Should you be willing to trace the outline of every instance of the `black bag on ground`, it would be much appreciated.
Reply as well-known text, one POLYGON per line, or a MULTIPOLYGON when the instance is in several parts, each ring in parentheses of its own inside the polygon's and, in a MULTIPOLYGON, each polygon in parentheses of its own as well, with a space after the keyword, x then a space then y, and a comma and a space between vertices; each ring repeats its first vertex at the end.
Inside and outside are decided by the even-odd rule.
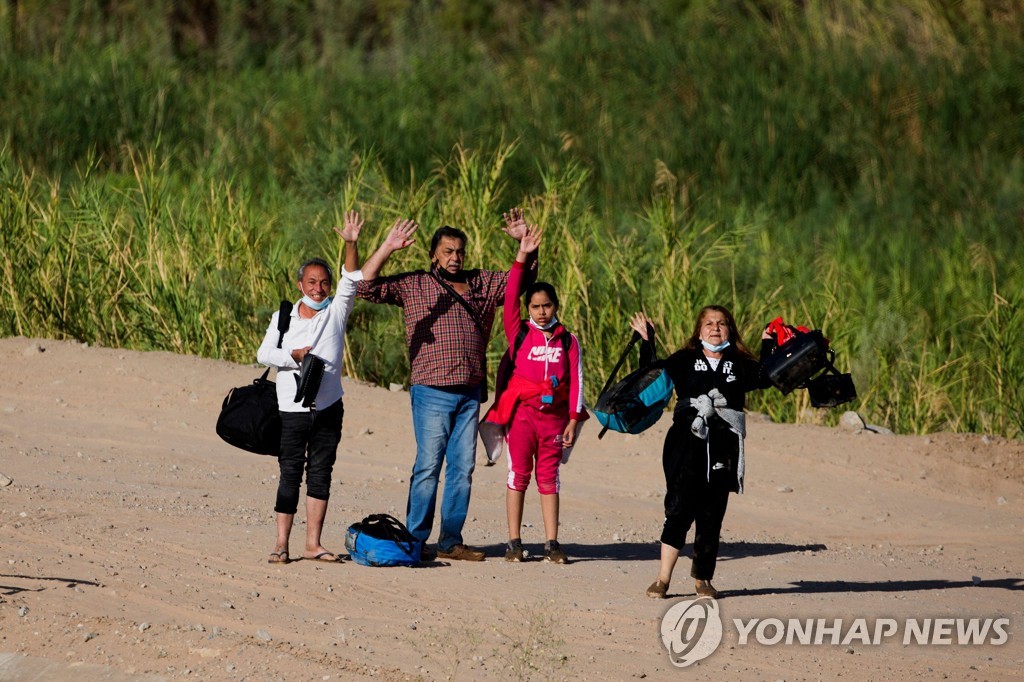
MULTIPOLYGON (((216 433, 226 442, 241 449, 258 454, 275 455, 280 454, 281 422, 277 400, 275 383, 267 378, 271 369, 267 368, 252 384, 231 389, 225 398, 216 425, 216 433)), ((279 309, 278 326, 279 335, 278 344, 280 349, 284 333, 289 329, 292 302, 282 301, 279 309)))

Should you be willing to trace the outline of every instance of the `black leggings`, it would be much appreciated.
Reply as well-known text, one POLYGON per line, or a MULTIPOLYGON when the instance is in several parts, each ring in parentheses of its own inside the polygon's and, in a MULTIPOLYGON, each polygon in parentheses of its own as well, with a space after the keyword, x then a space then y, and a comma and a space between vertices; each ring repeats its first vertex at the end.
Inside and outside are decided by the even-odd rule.
POLYGON ((332 472, 341 435, 344 410, 341 399, 327 408, 314 412, 281 412, 282 425, 281 452, 279 456, 280 477, 276 500, 275 512, 286 514, 296 514, 301 483, 304 468, 306 473, 306 492, 308 497, 325 501, 329 499, 332 472))
POLYGON ((704 482, 699 481, 695 484, 679 486, 683 489, 670 490, 666 497, 666 517, 660 542, 682 550, 690 526, 695 523, 691 577, 700 580, 711 580, 715 573, 722 523, 726 510, 730 493, 728 489, 709 486, 704 482))
POLYGON ((663 455, 663 466, 666 479, 665 518, 661 542, 680 550, 684 547, 689 528, 695 524, 691 577, 700 580, 711 580, 715 573, 722 523, 728 504, 731 482, 736 475, 731 472, 711 472, 711 482, 707 480, 707 459, 705 442, 693 438, 688 430, 674 424, 667 435, 663 455))

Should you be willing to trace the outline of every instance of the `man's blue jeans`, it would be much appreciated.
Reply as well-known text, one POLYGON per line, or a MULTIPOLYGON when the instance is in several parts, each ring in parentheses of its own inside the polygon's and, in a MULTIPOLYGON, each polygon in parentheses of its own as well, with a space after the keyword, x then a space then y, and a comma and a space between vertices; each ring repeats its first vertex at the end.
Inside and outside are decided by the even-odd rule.
POLYGON ((448 551, 456 545, 463 543, 462 530, 467 516, 474 468, 480 400, 480 387, 434 387, 422 385, 411 385, 410 390, 414 431, 417 444, 417 452, 410 483, 406 524, 411 533, 424 543, 431 534, 442 461, 445 465, 445 479, 441 509, 441 523, 437 546, 440 551, 448 551))

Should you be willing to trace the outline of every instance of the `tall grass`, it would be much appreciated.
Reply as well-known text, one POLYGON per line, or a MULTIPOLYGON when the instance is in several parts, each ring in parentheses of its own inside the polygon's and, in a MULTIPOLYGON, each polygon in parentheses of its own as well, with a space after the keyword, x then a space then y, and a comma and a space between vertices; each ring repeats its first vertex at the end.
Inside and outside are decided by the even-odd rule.
MULTIPOLYGON (((1020 291, 1008 298, 993 288, 1002 282, 991 254, 977 244, 967 264, 955 246, 934 246, 928 258, 889 264, 893 294, 873 303, 864 293, 879 289, 879 262, 859 264, 836 249, 805 255, 806 274, 796 282, 745 272, 746 266, 783 261, 769 240, 777 224, 754 213, 738 211, 723 223, 684 217, 669 196, 655 196, 629 229, 605 224, 585 202, 586 172, 576 167, 545 178, 545 192, 517 200, 505 193, 500 177, 514 144, 488 153, 459 149, 422 183, 397 188, 384 181, 370 155, 356 158, 340 191, 339 210, 313 215, 301 238, 286 238, 274 207, 279 197, 256 198, 250 188, 215 181, 183 186, 172 170, 149 155, 131 154, 135 170, 115 187, 87 171, 63 188, 14 169, 8 154, 0 157, 3 184, 0 277, 4 333, 79 339, 124 347, 174 350, 248 362, 278 298, 293 297, 293 266, 312 252, 338 260, 342 250, 330 229, 346 206, 361 208, 370 223, 361 248, 368 254, 396 217, 409 215, 430 226, 451 215, 469 234, 472 265, 506 269, 516 247, 500 230, 500 212, 517 203, 546 228, 541 275, 555 284, 564 302, 563 319, 585 342, 585 370, 591 400, 628 336, 625 319, 633 309, 649 310, 658 325, 664 352, 683 344, 697 309, 709 301, 723 302, 736 312, 747 340, 756 341, 761 325, 775 315, 823 328, 839 352, 839 363, 853 370, 861 397, 857 407, 874 420, 902 431, 979 430, 1016 435, 1022 432, 1020 375, 1024 356, 1015 342, 1024 330, 1020 291), (927 311, 909 283, 935 270, 947 270, 949 281, 931 280, 932 288, 948 289, 947 308, 927 311)), ((403 381, 408 370, 398 309, 358 304, 350 325, 348 374, 380 382, 403 381)), ((798 420, 807 406, 805 396, 785 398, 769 391, 753 404, 779 420, 798 420)), ((417 245, 394 256, 390 271, 426 267, 426 234, 417 245)), ((493 367, 504 346, 498 334, 489 349, 493 367)))
MULTIPOLYGON (((546 228, 541 275, 559 288, 565 321, 583 338, 591 400, 625 341, 627 313, 642 307, 655 317, 666 352, 681 345, 700 306, 716 301, 734 309, 748 341, 774 316, 824 329, 858 384, 860 409, 873 421, 907 433, 946 429, 1024 435, 1024 270, 1024 6, 1014 0, 1001 4, 908 1, 887 3, 691 2, 616 3, 399 3, 312 9, 336 18, 302 17, 275 32, 247 37, 237 3, 224 2, 222 44, 212 63, 184 66, 173 58, 162 32, 163 13, 147 5, 104 19, 93 4, 68 0, 47 13, 25 0, 18 39, 0 47, 0 333, 48 336, 249 361, 278 298, 294 296, 293 268, 309 254, 338 259, 342 250, 330 229, 348 208, 358 207, 370 221, 362 249, 368 255, 395 217, 415 217, 428 233, 445 222, 467 230, 471 265, 505 269, 515 249, 499 229, 501 211, 518 204, 546 228)), ((350 328, 349 374, 377 382, 402 381, 409 375, 398 310, 358 304, 350 328)), ((752 405, 781 420, 805 419, 806 397, 764 393, 752 405)), ((418 246, 396 255, 388 270, 425 267, 424 234, 418 246)), ((268 13, 308 11, 269 2, 268 13)), ((500 337, 489 349, 494 361, 502 350, 500 337)))

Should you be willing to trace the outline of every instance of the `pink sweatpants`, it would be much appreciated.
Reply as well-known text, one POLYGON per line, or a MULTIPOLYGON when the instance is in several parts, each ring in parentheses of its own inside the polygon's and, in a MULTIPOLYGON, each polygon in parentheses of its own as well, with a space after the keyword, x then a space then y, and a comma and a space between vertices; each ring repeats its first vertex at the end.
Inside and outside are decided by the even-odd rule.
POLYGON ((558 471, 562 456, 562 435, 568 423, 568 416, 543 412, 525 404, 520 404, 515 411, 508 433, 509 467, 507 487, 519 491, 527 491, 536 458, 536 475, 538 492, 544 495, 557 494, 560 489, 558 471))

